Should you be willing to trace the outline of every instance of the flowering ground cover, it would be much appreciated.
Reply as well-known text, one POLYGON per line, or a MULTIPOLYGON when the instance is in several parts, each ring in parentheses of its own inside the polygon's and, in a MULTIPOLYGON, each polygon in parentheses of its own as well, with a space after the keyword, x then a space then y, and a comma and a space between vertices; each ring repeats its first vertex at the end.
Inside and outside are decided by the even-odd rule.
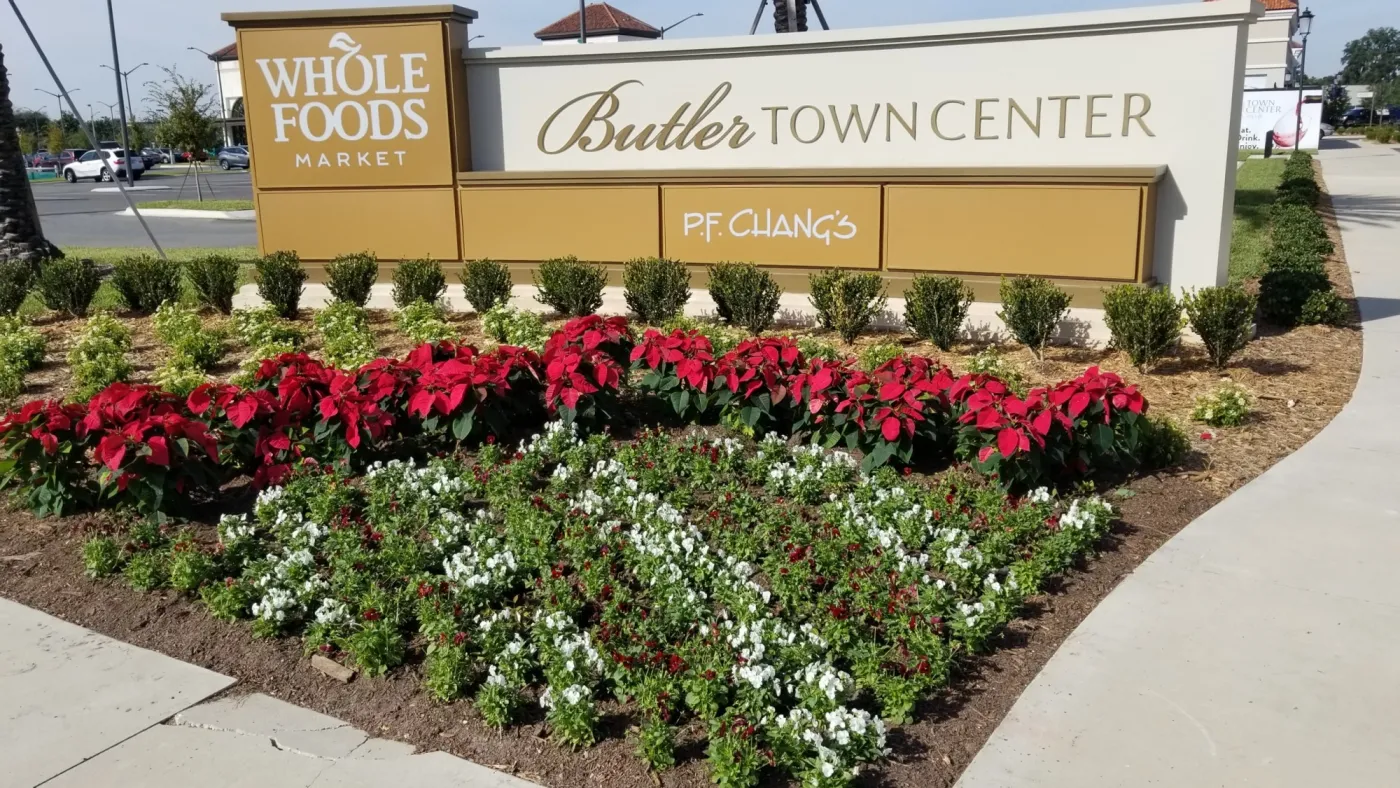
POLYGON ((375 464, 360 479, 323 468, 301 473, 261 493, 251 515, 225 517, 212 551, 184 532, 139 527, 123 544, 106 537, 90 541, 84 555, 94 575, 122 571, 133 584, 197 590, 215 616, 250 619, 261 636, 300 635, 308 648, 340 656, 369 675, 383 674, 422 654, 424 684, 443 703, 468 697, 487 724, 508 727, 536 703, 545 709, 551 738, 563 747, 589 747, 597 739, 600 703, 622 703, 638 721, 637 754, 658 771, 673 765, 678 727, 701 722, 709 734, 705 757, 713 780, 742 787, 782 772, 810 786, 842 785, 885 754, 887 727, 910 721, 919 701, 944 689, 959 662, 989 649, 1025 600, 1091 550, 1110 526, 1111 509, 1097 498, 1060 501, 1043 489, 1012 498, 979 476, 953 472, 927 483, 885 469, 867 475, 845 452, 705 435, 649 433, 625 444, 554 422, 515 450, 487 444, 474 462, 453 459, 375 464))

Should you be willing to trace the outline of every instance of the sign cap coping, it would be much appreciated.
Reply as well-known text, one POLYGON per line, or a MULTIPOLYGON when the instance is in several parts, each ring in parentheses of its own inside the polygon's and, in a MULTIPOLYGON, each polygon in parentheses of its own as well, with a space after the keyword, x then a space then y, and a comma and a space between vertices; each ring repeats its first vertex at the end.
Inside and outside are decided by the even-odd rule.
POLYGON ((439 20, 466 22, 474 21, 479 16, 475 10, 453 4, 415 5, 361 8, 258 12, 225 12, 220 18, 235 28, 293 24, 301 26, 329 24, 335 22, 370 22, 374 21, 439 20))

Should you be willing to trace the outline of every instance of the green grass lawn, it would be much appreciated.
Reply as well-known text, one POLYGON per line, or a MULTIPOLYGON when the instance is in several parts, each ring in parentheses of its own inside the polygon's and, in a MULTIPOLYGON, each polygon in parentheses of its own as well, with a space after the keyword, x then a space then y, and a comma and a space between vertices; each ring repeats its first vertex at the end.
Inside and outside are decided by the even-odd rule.
POLYGON ((144 202, 139 205, 141 209, 159 209, 168 208, 213 211, 231 211, 254 210, 254 205, 251 200, 231 199, 208 199, 201 201, 190 199, 183 199, 179 200, 165 200, 144 202))
MULTIPOLYGON (((251 283, 253 271, 252 261, 257 258, 256 246, 226 247, 228 248, 196 247, 173 248, 165 251, 171 260, 182 261, 205 255, 224 254, 247 262, 241 267, 240 285, 251 283)), ((147 247, 88 247, 74 246, 62 249, 67 256, 90 259, 99 264, 114 264, 124 258, 147 254, 155 254, 154 249, 147 247)), ((122 307, 121 298, 110 282, 103 282, 93 299, 91 309, 96 310, 122 307)), ((30 294, 19 310, 19 314, 28 317, 40 315, 46 310, 37 290, 30 294)), ((186 281, 182 301, 193 303, 195 295, 186 281)))
POLYGON ((1258 277, 1263 274, 1265 252, 1267 248, 1269 218, 1267 213, 1275 197, 1275 190, 1281 181, 1286 157, 1276 157, 1271 159, 1246 161, 1238 170, 1235 197, 1233 232, 1230 257, 1230 280, 1237 281, 1258 277))
POLYGON ((1263 151, 1259 149, 1243 149, 1238 151, 1238 155, 1237 157, 1239 161, 1245 161, 1256 155, 1262 155, 1263 151))

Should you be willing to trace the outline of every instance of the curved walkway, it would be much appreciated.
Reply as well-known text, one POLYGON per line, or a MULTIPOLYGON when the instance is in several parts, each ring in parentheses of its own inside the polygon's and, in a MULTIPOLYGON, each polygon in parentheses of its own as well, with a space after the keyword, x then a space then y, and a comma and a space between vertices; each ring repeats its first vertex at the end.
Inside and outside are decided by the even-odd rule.
POLYGON ((959 788, 1100 788, 1115 786, 1358 788, 1400 785, 1400 545, 1400 224, 1400 150, 1336 139, 1321 154, 1324 177, 1333 198, 1362 315, 1364 359, 1358 387, 1343 412, 1312 441, 1199 518, 1156 552, 1103 601, 1061 647, 1009 713, 958 783, 959 788))

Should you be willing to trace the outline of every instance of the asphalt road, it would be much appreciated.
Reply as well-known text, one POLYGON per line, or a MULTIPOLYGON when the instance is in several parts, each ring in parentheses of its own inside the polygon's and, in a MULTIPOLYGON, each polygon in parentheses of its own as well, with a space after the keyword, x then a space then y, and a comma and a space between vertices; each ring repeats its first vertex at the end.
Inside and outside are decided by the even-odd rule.
MULTIPOLYGON (((149 241, 137 218, 116 215, 128 207, 120 192, 110 191, 115 185, 86 180, 73 184, 62 182, 39 182, 32 185, 45 236, 58 246, 149 246, 149 241)), ((256 245, 255 223, 205 219, 152 219, 146 220, 163 247, 220 247, 256 245)), ((138 190, 129 193, 137 205, 154 200, 194 199, 196 195, 194 178, 184 179, 182 168, 166 166, 157 169, 136 183, 138 190), (179 173, 170 175, 156 175, 162 172, 179 173)), ((252 199, 251 183, 248 173, 215 171, 200 178, 206 196, 220 199, 252 199)))

